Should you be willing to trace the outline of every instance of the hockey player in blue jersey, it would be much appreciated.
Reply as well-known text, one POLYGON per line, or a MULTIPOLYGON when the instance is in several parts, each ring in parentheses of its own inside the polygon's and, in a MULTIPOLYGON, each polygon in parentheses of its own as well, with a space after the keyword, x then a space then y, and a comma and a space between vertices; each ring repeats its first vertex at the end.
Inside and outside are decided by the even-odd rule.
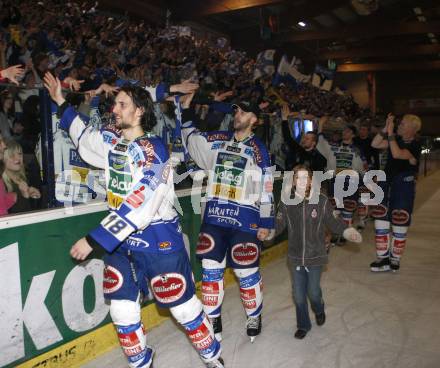
POLYGON ((217 337, 221 338, 222 327, 221 322, 221 308, 224 295, 224 272, 226 266, 230 266, 239 280, 241 300, 247 316, 246 330, 252 342, 261 331, 261 317, 263 297, 262 280, 259 270, 259 261, 262 243, 274 226, 272 185, 273 181, 268 150, 253 134, 253 129, 258 122, 258 106, 247 103, 234 104, 234 131, 199 132, 193 125, 192 109, 189 108, 192 97, 187 95, 182 116, 182 138, 192 158, 199 167, 209 172, 205 209, 197 247, 198 258, 202 260, 202 300, 205 311, 213 322, 214 329, 217 337))
MULTIPOLYGON (((355 175, 361 178, 367 166, 366 162, 359 148, 352 142, 356 134, 356 128, 351 125, 346 126, 342 133, 342 141, 339 143, 328 142, 324 137, 322 133, 324 125, 329 118, 325 116, 319 120, 319 129, 318 127, 319 136, 318 143, 316 147, 321 154, 327 159, 327 170, 332 170, 335 176, 341 173, 350 173, 350 177, 345 179, 344 188, 336 188, 335 185, 337 183, 334 178, 329 188, 329 195, 337 198, 334 192, 345 190, 349 187, 350 181, 354 180, 355 175)), ((354 211, 356 210, 359 196, 357 189, 353 194, 343 199, 343 203, 336 203, 337 207, 342 209, 342 219, 348 226, 352 225, 354 211)))
POLYGON ((195 294, 195 286, 188 256, 185 249, 178 216, 173 206, 174 193, 172 167, 167 150, 160 138, 148 133, 154 125, 153 103, 149 93, 140 87, 123 86, 116 97, 113 112, 116 124, 102 129, 95 129, 86 126, 76 111, 66 103, 62 95, 60 81, 47 72, 44 83, 53 100, 57 103, 61 117, 60 127, 68 131, 83 160, 94 166, 105 170, 107 196, 110 212, 100 224, 71 248, 71 257, 83 261, 95 247, 103 247, 106 252, 104 259, 105 266, 103 285, 105 298, 110 301, 110 313, 117 332, 121 347, 128 360, 129 366, 133 368, 147 368, 151 366, 153 351, 146 343, 145 331, 141 319, 140 298, 142 292, 147 292, 148 282, 158 305, 164 308, 169 308, 172 315, 182 326, 207 367, 216 368, 223 367, 220 344, 215 337, 211 323, 203 311, 202 304, 195 294))
POLYGON ((385 168, 386 181, 379 183, 384 193, 384 197, 381 203, 374 208, 372 214, 375 219, 376 247, 377 260, 370 264, 371 271, 375 272, 388 271, 397 271, 400 267, 400 260, 406 245, 407 232, 410 225, 415 196, 415 186, 421 152, 421 144, 414 138, 421 127, 421 121, 418 116, 409 114, 404 115, 396 133, 394 129, 394 115, 389 114, 385 126, 382 131, 376 135, 372 142, 372 147, 381 150, 388 149, 388 155, 385 168), (392 229, 392 237, 389 236, 392 229))

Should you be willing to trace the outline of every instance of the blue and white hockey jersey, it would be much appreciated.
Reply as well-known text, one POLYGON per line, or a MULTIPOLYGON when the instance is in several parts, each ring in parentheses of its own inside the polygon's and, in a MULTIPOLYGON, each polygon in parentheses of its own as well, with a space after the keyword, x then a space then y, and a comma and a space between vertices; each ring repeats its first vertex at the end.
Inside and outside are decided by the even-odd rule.
POLYGON ((110 213, 103 220, 99 226, 90 232, 88 236, 110 253, 120 245, 126 248, 148 252, 167 253, 172 252, 184 246, 181 230, 177 214, 173 206, 174 192, 172 168, 167 149, 159 137, 147 134, 132 141, 125 140, 119 131, 114 128, 95 129, 91 126, 87 127, 79 115, 73 108, 69 107, 64 112, 59 126, 68 132, 72 140, 83 160, 94 166, 105 170, 107 197, 110 213))
POLYGON ((241 141, 235 141, 233 132, 224 131, 212 132, 200 132, 188 121, 182 125, 182 136, 189 153, 197 165, 201 168, 208 171, 208 180, 206 204, 203 222, 211 224, 226 227, 236 228, 242 231, 255 232, 260 228, 266 228, 270 229, 274 227, 273 192, 273 178, 268 151, 261 141, 252 135, 241 141))

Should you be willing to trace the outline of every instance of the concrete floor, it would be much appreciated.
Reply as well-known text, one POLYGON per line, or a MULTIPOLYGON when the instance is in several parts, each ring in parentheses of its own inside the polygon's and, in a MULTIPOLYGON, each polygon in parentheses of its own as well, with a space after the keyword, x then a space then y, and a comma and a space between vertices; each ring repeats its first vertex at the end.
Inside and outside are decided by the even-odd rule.
MULTIPOLYGON (((227 368, 333 368, 380 368, 384 367, 415 368, 440 368, 440 188, 440 172, 430 176, 419 183, 416 208, 406 250, 401 263, 401 270, 397 273, 372 274, 369 270, 369 263, 375 258, 373 227, 371 222, 364 232, 364 242, 360 245, 349 244, 342 247, 331 248, 329 269, 323 274, 322 283, 327 316, 327 323, 322 328, 315 325, 303 341, 293 338, 296 324, 289 277, 285 259, 277 260, 262 270, 265 287, 265 295, 262 333, 252 345, 245 333, 245 318, 239 297, 238 287, 234 284, 227 289, 223 309, 223 356, 227 368)), ((171 320, 148 332, 148 343, 156 348, 154 368, 200 368, 204 367, 183 332, 171 320)), ((115 367, 128 367, 119 347, 84 366, 88 368, 115 367)))

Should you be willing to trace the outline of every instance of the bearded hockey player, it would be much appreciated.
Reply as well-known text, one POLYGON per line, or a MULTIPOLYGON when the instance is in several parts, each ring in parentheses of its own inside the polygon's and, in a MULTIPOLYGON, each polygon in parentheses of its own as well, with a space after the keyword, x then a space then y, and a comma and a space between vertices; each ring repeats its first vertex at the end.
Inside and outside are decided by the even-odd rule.
POLYGON ((263 297, 262 280, 259 270, 259 261, 262 243, 274 226, 272 189, 273 182, 268 151, 261 141, 257 139, 253 133, 253 129, 258 123, 259 107, 246 102, 231 106, 235 109, 234 120, 234 130, 203 133, 197 130, 193 125, 192 109, 189 108, 192 96, 185 100, 183 115, 182 138, 192 158, 199 167, 209 171, 205 212, 197 246, 197 255, 202 261, 202 300, 205 311, 212 321, 217 338, 221 339, 222 326, 221 319, 221 308, 224 295, 224 272, 226 266, 230 266, 239 280, 241 300, 247 316, 246 329, 252 343, 261 330, 262 323, 261 318, 263 297))

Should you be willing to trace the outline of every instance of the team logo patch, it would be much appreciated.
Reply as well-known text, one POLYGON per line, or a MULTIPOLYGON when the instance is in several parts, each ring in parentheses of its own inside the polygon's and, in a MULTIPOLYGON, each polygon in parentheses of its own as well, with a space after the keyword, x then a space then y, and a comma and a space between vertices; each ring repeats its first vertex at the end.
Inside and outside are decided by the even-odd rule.
POLYGON ((311 215, 312 218, 317 218, 317 213, 316 209, 313 209, 311 215))
POLYGON ((387 215, 388 209, 388 208, 381 204, 378 205, 373 207, 372 211, 371 212, 372 217, 377 218, 385 217, 387 215))
POLYGON ((167 273, 154 277, 151 281, 151 287, 154 294, 157 300, 162 303, 170 303, 174 302, 178 300, 182 297, 186 290, 187 286, 185 278, 181 274, 175 273, 167 273))
POLYGON ((145 199, 145 197, 143 193, 141 193, 145 190, 145 186, 142 186, 138 189, 134 190, 134 192, 130 195, 127 197, 126 202, 132 206, 133 208, 137 208, 141 206, 145 199))
POLYGON ((392 223, 396 225, 403 225, 407 223, 409 221, 410 217, 409 213, 405 210, 393 210, 391 214, 392 219, 392 223))
POLYGON ((259 249, 257 245, 253 243, 240 243, 233 246, 231 251, 232 255, 232 258, 234 262, 240 265, 249 265, 257 261, 259 254, 259 249))
POLYGON ((204 233, 200 233, 199 236, 197 245, 196 250, 196 254, 204 254, 209 252, 214 248, 215 242, 213 238, 210 234, 204 233))
POLYGON ((344 209, 351 212, 355 210, 357 206, 357 202, 353 200, 352 200, 347 199, 343 201, 344 205, 344 209))
POLYGON ((104 270, 103 285, 103 292, 106 294, 113 293, 120 289, 122 287, 123 281, 123 277, 121 273, 115 268, 109 265, 107 265, 104 270))

